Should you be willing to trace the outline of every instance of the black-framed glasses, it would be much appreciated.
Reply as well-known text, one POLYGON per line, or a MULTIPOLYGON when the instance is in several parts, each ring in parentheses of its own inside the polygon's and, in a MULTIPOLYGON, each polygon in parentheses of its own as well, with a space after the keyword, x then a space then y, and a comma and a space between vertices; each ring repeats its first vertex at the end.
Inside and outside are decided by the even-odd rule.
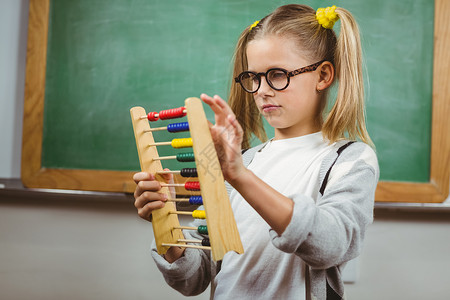
POLYGON ((257 92, 260 87, 261 83, 261 76, 264 76, 269 86, 273 89, 279 91, 286 89, 289 85, 291 77, 307 72, 315 71, 325 60, 321 61, 290 72, 284 69, 280 68, 272 68, 266 71, 265 73, 263 72, 258 73, 250 71, 245 71, 241 73, 235 78, 235 82, 239 83, 244 90, 249 93, 253 93, 257 92))

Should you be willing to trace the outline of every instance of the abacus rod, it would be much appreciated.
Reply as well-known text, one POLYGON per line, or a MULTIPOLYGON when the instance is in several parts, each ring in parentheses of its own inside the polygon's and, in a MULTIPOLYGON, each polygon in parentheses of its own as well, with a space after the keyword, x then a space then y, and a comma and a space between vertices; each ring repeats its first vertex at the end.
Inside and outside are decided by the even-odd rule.
POLYGON ((159 146, 168 145, 172 145, 172 142, 168 141, 169 142, 157 142, 149 144, 148 146, 159 146))
POLYGON ((169 199, 166 201, 179 202, 189 202, 189 198, 178 198, 174 199, 169 199))
POLYGON ((175 229, 179 229, 194 230, 198 230, 198 229, 197 227, 185 226, 176 226, 172 228, 175 229))
POLYGON ((169 214, 174 214, 183 215, 187 215, 192 216, 192 212, 180 211, 170 211, 169 214))
POLYGON ((163 157, 156 157, 152 159, 154 160, 166 160, 175 159, 178 157, 174 156, 167 156, 163 157))
POLYGON ((155 128, 151 128, 147 130, 144 130, 144 132, 149 132, 158 131, 167 130, 167 127, 157 127, 155 128))
POLYGON ((202 243, 202 241, 200 240, 195 240, 181 239, 176 240, 179 242, 190 243, 202 243))
POLYGON ((161 187, 185 187, 185 184, 172 184, 160 183, 161 185, 161 187))
POLYGON ((179 174, 182 172, 179 170, 174 170, 172 171, 158 171, 155 173, 160 174, 179 174))
POLYGON ((175 247, 192 248, 208 250, 211 250, 211 247, 205 246, 190 245, 176 244, 162 243, 162 246, 171 247, 175 247))

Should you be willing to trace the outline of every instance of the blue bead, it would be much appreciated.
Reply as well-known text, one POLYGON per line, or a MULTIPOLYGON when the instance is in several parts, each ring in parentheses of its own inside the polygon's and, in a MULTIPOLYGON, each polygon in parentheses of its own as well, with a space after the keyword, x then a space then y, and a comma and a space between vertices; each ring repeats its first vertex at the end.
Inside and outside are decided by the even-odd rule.
POLYGON ((202 197, 200 196, 191 196, 189 199, 189 203, 192 205, 201 205, 203 204, 202 197))
POLYGON ((189 123, 187 122, 182 122, 180 123, 173 123, 168 125, 167 128, 168 131, 173 133, 174 132, 190 131, 189 130, 189 123))

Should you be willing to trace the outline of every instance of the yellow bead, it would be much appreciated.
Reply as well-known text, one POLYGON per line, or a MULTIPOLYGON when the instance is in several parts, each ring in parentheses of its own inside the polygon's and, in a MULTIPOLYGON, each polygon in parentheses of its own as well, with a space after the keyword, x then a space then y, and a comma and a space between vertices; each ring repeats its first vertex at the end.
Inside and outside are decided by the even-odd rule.
POLYGON ((193 138, 182 138, 178 139, 173 139, 171 143, 172 147, 175 148, 181 148, 192 147, 193 144, 192 139, 193 138))
POLYGON ((198 219, 206 219, 206 214, 204 210, 194 210, 192 213, 192 217, 198 219))

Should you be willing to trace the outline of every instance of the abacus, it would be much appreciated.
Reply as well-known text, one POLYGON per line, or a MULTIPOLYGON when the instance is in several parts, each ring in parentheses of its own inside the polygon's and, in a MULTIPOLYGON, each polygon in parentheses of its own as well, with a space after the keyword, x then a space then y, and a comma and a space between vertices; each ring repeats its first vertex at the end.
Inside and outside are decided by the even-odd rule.
POLYGON ((239 254, 243 253, 243 248, 237 228, 225 186, 223 176, 202 104, 200 99, 191 97, 185 100, 185 107, 147 113, 143 107, 134 107, 130 110, 140 163, 142 171, 153 173, 162 186, 161 193, 165 193, 169 199, 163 208, 153 211, 152 216, 152 224, 158 253, 163 254, 172 246, 196 248, 210 250, 214 261, 220 261, 228 251, 234 251, 239 254), (171 132, 190 131, 191 138, 174 139, 169 142, 155 142, 152 131, 165 130, 171 132), (161 160, 174 159, 180 162, 195 161, 196 168, 184 168, 179 171, 163 171, 161 160), (159 157, 157 147, 169 145, 175 148, 192 147, 194 153, 180 153, 174 156, 159 157), (195 218, 206 219, 207 226, 192 227, 180 226, 178 216, 182 214, 188 214, 195 218), (151 128, 149 122, 166 119, 182 118, 187 115, 188 122, 170 124, 166 127, 159 127, 151 128), (190 191, 199 191, 200 195, 183 198, 172 198, 169 187, 176 187, 190 191), (196 210, 192 212, 176 211, 176 201, 188 201, 193 205, 203 204, 204 210, 196 210), (196 230, 200 233, 209 235, 209 239, 197 240, 185 240, 182 229, 196 230), (177 173, 188 180, 183 184, 174 184, 166 183, 162 176, 166 173, 177 173), (198 177, 198 181, 191 181, 192 177, 198 177))

